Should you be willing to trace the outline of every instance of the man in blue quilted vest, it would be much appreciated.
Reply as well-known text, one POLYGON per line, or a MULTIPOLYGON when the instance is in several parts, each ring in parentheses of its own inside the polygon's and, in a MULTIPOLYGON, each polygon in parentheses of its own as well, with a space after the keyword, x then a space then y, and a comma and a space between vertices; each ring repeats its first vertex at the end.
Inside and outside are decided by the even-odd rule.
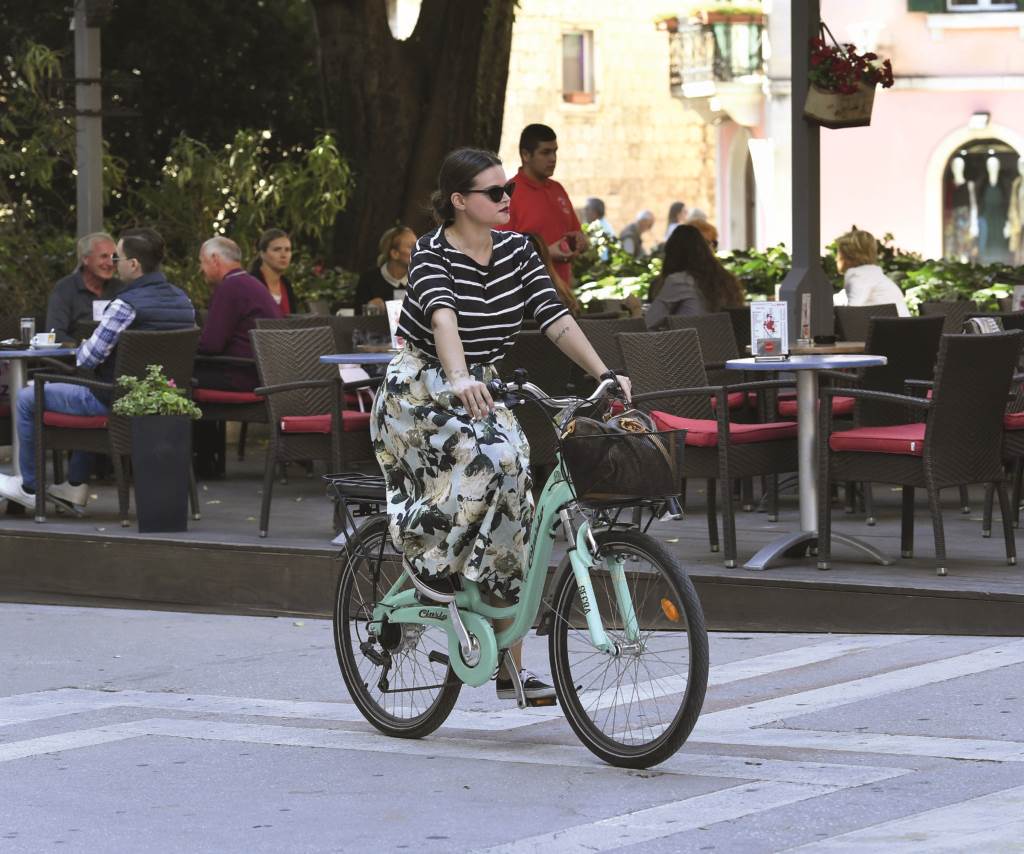
MULTIPOLYGON (((159 233, 149 227, 125 230, 118 241, 114 258, 118 277, 125 285, 106 309, 99 325, 90 338, 80 346, 76 359, 78 367, 94 370, 98 379, 109 382, 114 380, 115 352, 120 335, 128 329, 162 331, 193 327, 196 323, 194 307, 185 292, 168 282, 160 268, 166 246, 159 233)), ((35 465, 34 387, 30 385, 17 394, 17 428, 20 441, 19 458, 21 477, 0 475, 0 497, 33 509, 38 486, 35 465)), ((101 416, 109 413, 110 397, 79 385, 52 382, 45 385, 46 410, 77 416, 101 416)), ((90 455, 78 452, 72 454, 67 481, 47 487, 47 498, 69 509, 80 511, 87 504, 90 455)))

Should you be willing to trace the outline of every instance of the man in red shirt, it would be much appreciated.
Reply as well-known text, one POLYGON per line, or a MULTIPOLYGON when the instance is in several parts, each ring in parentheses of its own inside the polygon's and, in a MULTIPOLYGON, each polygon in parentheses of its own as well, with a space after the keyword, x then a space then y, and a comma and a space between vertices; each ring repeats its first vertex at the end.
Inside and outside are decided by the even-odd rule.
POLYGON ((557 140, 554 130, 543 124, 530 124, 522 131, 519 148, 522 164, 515 178, 515 192, 511 198, 509 222, 501 229, 525 233, 538 234, 547 245, 557 272, 567 284, 571 284, 571 259, 587 248, 588 243, 572 204, 563 186, 552 179, 557 159, 557 140))

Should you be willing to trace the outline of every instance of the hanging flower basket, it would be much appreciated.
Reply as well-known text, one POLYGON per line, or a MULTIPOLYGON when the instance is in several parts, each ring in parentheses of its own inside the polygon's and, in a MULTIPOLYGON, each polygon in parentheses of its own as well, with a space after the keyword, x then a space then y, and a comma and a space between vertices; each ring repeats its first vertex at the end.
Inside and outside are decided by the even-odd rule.
POLYGON ((876 86, 860 84, 853 93, 830 92, 812 84, 809 88, 804 108, 804 116, 827 128, 836 129, 866 126, 870 124, 876 86))
POLYGON ((823 126, 834 129, 866 126, 870 124, 876 86, 880 84, 885 88, 893 86, 893 75, 890 60, 881 61, 875 53, 859 54, 853 44, 839 44, 823 23, 819 37, 811 40, 809 83, 803 116, 823 126), (826 43, 826 33, 833 44, 826 43))

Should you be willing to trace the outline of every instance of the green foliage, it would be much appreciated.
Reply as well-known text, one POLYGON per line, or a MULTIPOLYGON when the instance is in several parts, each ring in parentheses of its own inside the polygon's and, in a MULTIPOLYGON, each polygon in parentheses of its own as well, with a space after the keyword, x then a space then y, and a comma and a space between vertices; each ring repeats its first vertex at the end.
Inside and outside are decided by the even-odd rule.
MULTIPOLYGON (((4 179, 0 184, 0 296, 5 312, 42 314, 53 283, 74 269, 75 199, 74 174, 75 134, 67 103, 62 99, 61 55, 41 45, 27 41, 17 54, 0 55, 0 172, 4 179)), ((123 167, 107 154, 104 159, 105 186, 109 190, 120 185, 124 177, 123 167)))
MULTIPOLYGON (((920 303, 926 301, 972 300, 983 310, 999 310, 999 300, 1011 296, 1015 284, 1024 284, 1024 270, 1000 264, 980 265, 945 259, 926 259, 918 254, 902 250, 894 246, 892 234, 885 234, 879 242, 879 265, 904 291, 908 307, 915 314, 920 303)), ((616 240, 605 235, 597 226, 585 226, 592 240, 591 249, 576 259, 574 272, 580 284, 577 292, 582 304, 597 299, 623 299, 631 294, 645 299, 650 282, 660 272, 660 258, 637 260, 624 253, 616 240)), ((723 265, 739 279, 749 299, 774 298, 776 286, 782 282, 792 265, 792 258, 783 243, 762 251, 750 249, 722 253, 719 257, 723 265)), ((835 247, 832 243, 820 259, 823 269, 835 288, 842 288, 843 280, 836 267, 835 247)))
POLYGON ((129 390, 113 403, 112 412, 118 416, 184 415, 197 420, 202 414, 198 406, 188 398, 183 390, 177 387, 173 380, 166 377, 160 365, 152 364, 147 366, 146 374, 142 379, 131 376, 118 377, 118 384, 129 390))
POLYGON ((573 262, 573 273, 577 283, 576 294, 583 307, 595 300, 610 299, 624 299, 630 296, 635 296, 642 300, 646 298, 651 282, 661 271, 661 257, 636 258, 625 251, 616 237, 605 232, 597 222, 582 226, 590 242, 587 250, 576 257, 573 262))
POLYGON ((144 185, 129 192, 127 220, 154 226, 168 242, 168 276, 191 293, 196 303, 203 304, 208 287, 202 279, 195 260, 200 245, 207 237, 219 234, 233 238, 245 252, 254 253, 259 232, 270 226, 287 230, 297 250, 320 252, 339 212, 345 208, 352 187, 351 172, 330 134, 322 134, 309 149, 293 145, 280 160, 273 160, 267 143, 272 137, 271 131, 239 130, 231 143, 216 149, 183 135, 172 142, 159 182, 144 185))
POLYGON ((748 299, 756 297, 774 299, 776 285, 780 283, 791 268, 791 257, 783 243, 769 248, 763 252, 753 249, 731 251, 720 256, 721 263, 740 280, 748 299))
POLYGON ((330 266, 321 260, 300 259, 293 263, 292 275, 297 297, 308 302, 319 301, 326 302, 331 310, 342 305, 352 305, 355 301, 355 291, 359 275, 335 266, 330 266))

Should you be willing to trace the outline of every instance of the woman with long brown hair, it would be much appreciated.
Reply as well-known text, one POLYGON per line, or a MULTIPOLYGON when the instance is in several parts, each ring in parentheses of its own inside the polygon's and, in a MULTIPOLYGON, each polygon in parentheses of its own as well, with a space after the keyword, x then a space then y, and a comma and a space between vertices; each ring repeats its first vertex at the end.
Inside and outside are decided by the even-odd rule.
POLYGON ((659 327, 669 315, 698 315, 718 312, 727 307, 738 307, 744 304, 745 296, 741 285, 734 275, 724 268, 699 230, 691 225, 681 224, 675 228, 665 246, 665 256, 660 279, 652 285, 650 306, 644 316, 648 329, 659 327))

